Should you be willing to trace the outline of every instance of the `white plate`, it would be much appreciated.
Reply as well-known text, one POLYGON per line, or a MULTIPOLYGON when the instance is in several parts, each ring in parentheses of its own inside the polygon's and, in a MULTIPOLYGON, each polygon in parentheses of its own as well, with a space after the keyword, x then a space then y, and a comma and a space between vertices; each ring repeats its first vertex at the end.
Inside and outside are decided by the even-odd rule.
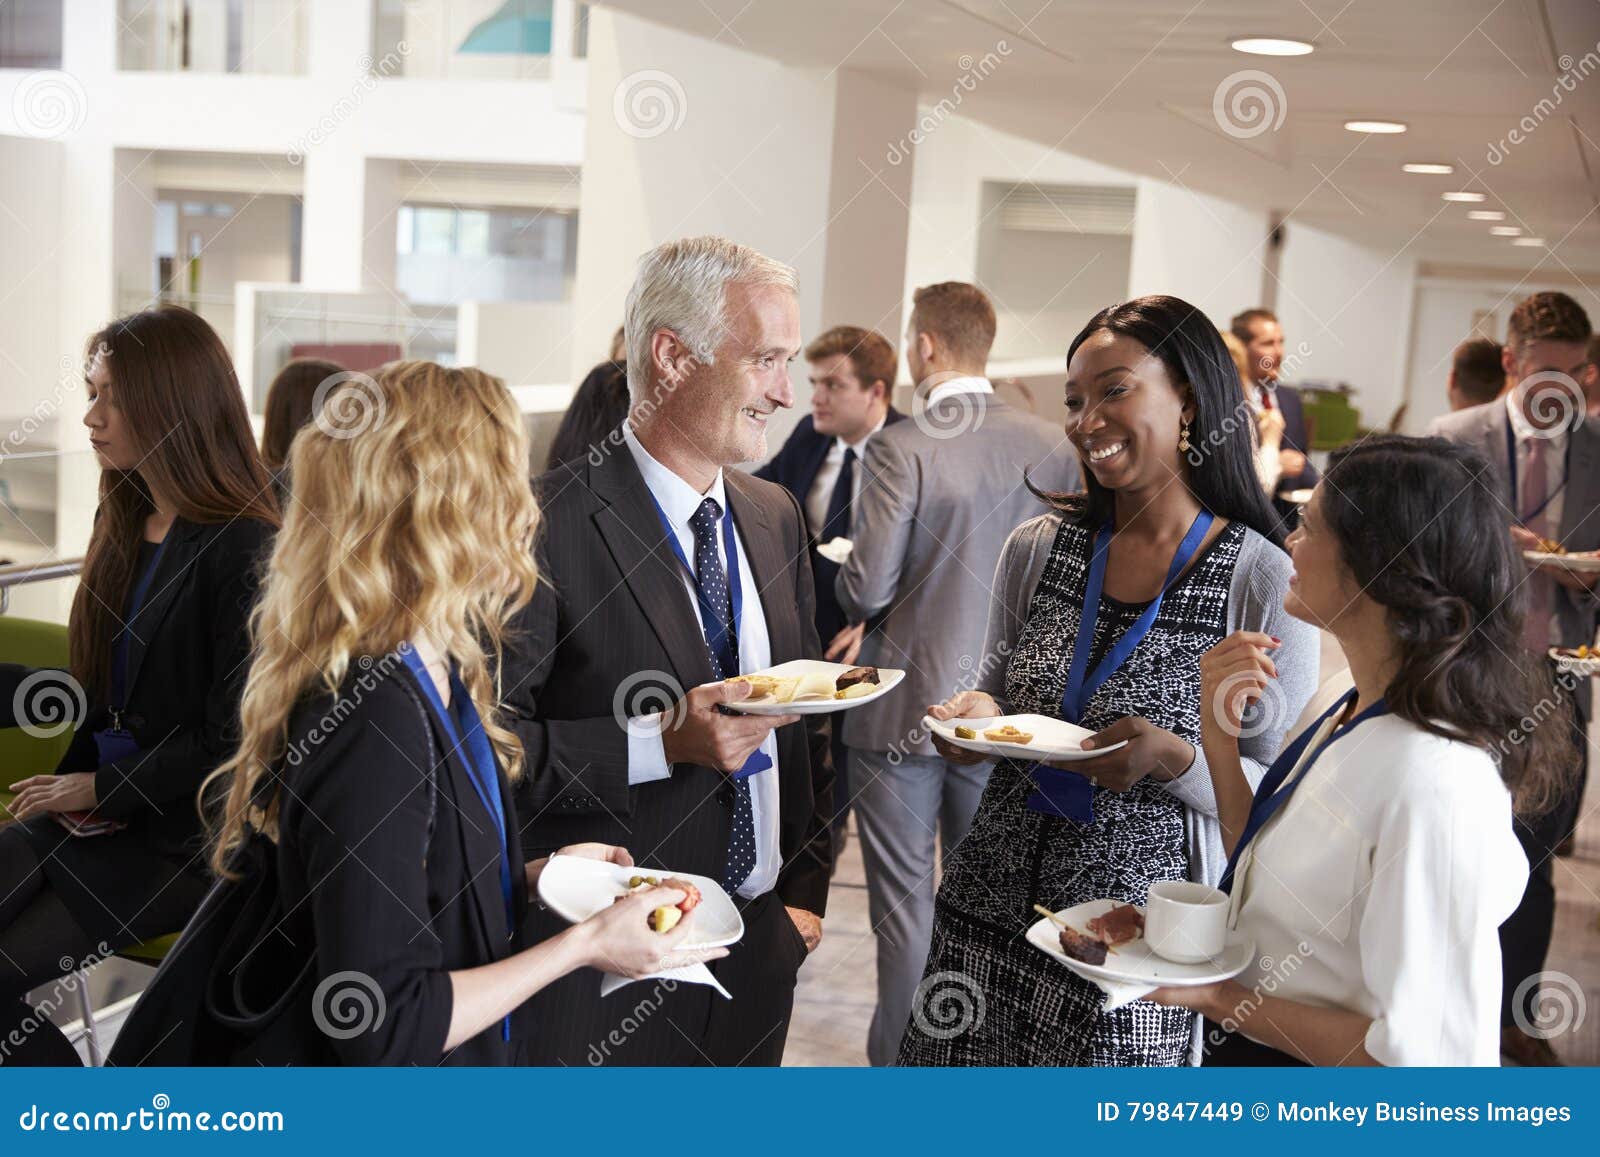
POLYGON ((1522 552, 1524 559, 1531 564, 1563 568, 1571 572, 1583 574, 1600 572, 1600 553, 1592 552, 1561 555, 1539 551, 1527 550, 1522 552))
POLYGON ((1583 660, 1569 655, 1563 655, 1559 648, 1551 647, 1547 653, 1559 670, 1583 677, 1600 676, 1600 655, 1594 655, 1583 660))
POLYGON ((826 559, 842 567, 847 561, 853 551, 853 540, 837 537, 824 543, 818 544, 817 553, 826 559))
MULTIPOLYGON (((757 700, 748 700, 729 705, 730 709, 749 715, 822 714, 859 707, 876 701, 904 680, 904 669, 879 668, 880 681, 873 693, 850 699, 818 699, 786 703, 757 700)), ((820 673, 836 679, 854 665, 800 659, 748 673, 787 678, 820 673)))
MULTIPOLYGON (((1254 960, 1255 946, 1253 940, 1230 935, 1222 952, 1208 961, 1192 964, 1176 963, 1156 955, 1142 937, 1109 949, 1105 965, 1092 965, 1067 956, 1060 948, 1058 925, 1046 918, 1041 918, 1025 933, 1028 941, 1086 979, 1155 986, 1190 986, 1214 983, 1233 978, 1247 969, 1254 960)), ((1119 901, 1099 898, 1057 912, 1057 916, 1078 931, 1088 934, 1087 922, 1119 906, 1119 901)))
POLYGON ((1283 496, 1287 502, 1297 505, 1305 505, 1311 500, 1313 493, 1313 488, 1304 488, 1286 492, 1283 496))
POLYGON ((694 927, 679 948, 709 948, 730 945, 743 938, 744 924, 740 912, 718 881, 704 876, 649 867, 623 867, 607 862, 575 856, 553 855, 538 878, 538 895, 545 904, 568 922, 578 923, 608 908, 628 888, 628 880, 635 875, 648 875, 663 879, 673 875, 699 887, 703 898, 693 912, 694 927))
POLYGON ((1050 716, 1025 714, 1003 716, 990 719, 966 719, 939 721, 925 715, 923 725, 950 744, 989 756, 1021 759, 1063 761, 1088 760, 1126 746, 1126 741, 1086 751, 1081 748, 1082 740, 1094 733, 1090 730, 1050 716), (1034 736, 1028 745, 985 740, 982 735, 983 731, 1008 724, 1034 736), (976 739, 957 738, 954 728, 959 724, 979 732, 976 739))

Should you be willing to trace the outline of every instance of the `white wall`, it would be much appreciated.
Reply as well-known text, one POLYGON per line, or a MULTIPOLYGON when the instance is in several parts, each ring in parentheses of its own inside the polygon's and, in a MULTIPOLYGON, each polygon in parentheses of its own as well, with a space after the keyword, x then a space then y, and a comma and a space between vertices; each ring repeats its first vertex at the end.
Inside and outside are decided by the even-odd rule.
MULTIPOLYGON (((62 232, 63 147, 57 142, 0 136, 0 205, 4 205, 4 232, 0 239, 0 420, 5 421, 4 435, 14 428, 9 419, 34 412, 36 404, 48 397, 62 351, 58 335, 57 298, 59 288, 57 252, 62 232)), ((9 447, 0 439, 0 454, 9 447)))
POLYGON ((1356 389, 1354 401, 1367 427, 1384 428, 1403 399, 1416 261, 1410 255, 1363 245, 1291 221, 1285 225, 1276 310, 1285 334, 1285 381, 1345 382, 1356 389))
POLYGON ((1235 313, 1261 304, 1268 213, 1160 181, 1141 177, 1138 186, 1134 236, 1130 260, 1129 297, 1163 293, 1179 297, 1200 308, 1221 329, 1235 313))

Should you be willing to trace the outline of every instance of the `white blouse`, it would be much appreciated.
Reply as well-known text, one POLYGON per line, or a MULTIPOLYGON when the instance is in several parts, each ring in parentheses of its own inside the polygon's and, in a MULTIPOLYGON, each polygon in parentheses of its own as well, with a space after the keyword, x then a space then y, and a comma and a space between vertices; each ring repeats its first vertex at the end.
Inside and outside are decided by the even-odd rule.
POLYGON ((1363 721, 1324 750, 1300 786, 1245 850, 1235 871, 1229 923, 1256 944, 1256 962, 1237 980, 1260 992, 1313 1005, 1351 1010, 1373 1019, 1364 1044, 1373 1058, 1385 1065, 1498 1065, 1502 982, 1498 928, 1521 901, 1529 866, 1514 834, 1509 795, 1489 754, 1468 744, 1435 736, 1390 713, 1363 721))

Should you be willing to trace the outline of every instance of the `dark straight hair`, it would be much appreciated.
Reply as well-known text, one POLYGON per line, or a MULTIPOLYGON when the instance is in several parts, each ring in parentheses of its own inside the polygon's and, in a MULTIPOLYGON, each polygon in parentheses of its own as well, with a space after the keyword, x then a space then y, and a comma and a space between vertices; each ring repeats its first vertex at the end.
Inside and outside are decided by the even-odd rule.
POLYGON ((1542 655, 1529 654, 1522 641, 1525 569, 1511 542, 1491 465, 1479 451, 1436 438, 1375 435, 1334 453, 1317 496, 1316 514, 1336 539, 1342 560, 1367 597, 1383 606, 1400 654, 1400 666, 1385 694, 1390 711, 1425 731, 1472 744, 1493 754, 1520 812, 1531 815, 1557 800, 1574 765, 1569 695, 1558 692, 1542 655))
MULTIPOLYGON (((1169 295, 1151 295, 1106 308, 1095 315, 1071 343, 1066 360, 1094 333, 1106 331, 1137 341, 1162 362, 1174 384, 1189 387, 1196 413, 1189 432, 1189 486, 1199 503, 1213 514, 1242 523, 1281 547, 1285 538, 1255 470, 1252 434, 1254 424, 1233 359, 1216 328, 1199 308, 1169 295)), ((1093 529, 1113 518, 1114 494, 1099 484, 1085 466, 1085 493, 1065 495, 1033 491, 1073 521, 1093 529)))

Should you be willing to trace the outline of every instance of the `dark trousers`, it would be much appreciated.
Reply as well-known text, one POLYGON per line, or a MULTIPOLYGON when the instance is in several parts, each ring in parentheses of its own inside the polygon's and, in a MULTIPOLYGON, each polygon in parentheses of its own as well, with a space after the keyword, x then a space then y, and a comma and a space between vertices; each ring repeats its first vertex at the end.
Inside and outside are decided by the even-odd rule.
POLYGON ((1556 897, 1553 883, 1554 849, 1572 832, 1578 818, 1587 775, 1587 722, 1575 713, 1569 725, 1579 764, 1568 791, 1550 809, 1538 816, 1515 818, 1516 834, 1529 863, 1530 874, 1520 905, 1499 929, 1503 969, 1502 1026, 1537 1023, 1533 1014, 1539 986, 1530 982, 1518 999, 1518 989, 1544 969, 1553 931, 1556 897))
POLYGON ((835 775, 833 789, 834 814, 830 823, 836 849, 845 830, 851 808, 852 798, 848 775, 848 750, 841 738, 844 721, 844 712, 838 712, 830 715, 831 736, 830 747, 835 775))
MULTIPOLYGON (((746 932, 727 957, 708 965, 733 998, 727 1000, 707 986, 656 979, 637 980, 604 997, 599 997, 600 973, 584 968, 548 987, 520 1009, 517 1020, 528 1062, 535 1065, 612 1066, 775 1066, 781 1063, 792 1007, 797 972, 806 955, 804 942, 775 891, 740 904, 746 932)), ((532 914, 525 943, 536 943, 563 925, 547 913, 532 914)))
MULTIPOLYGON (((30 991, 58 980, 95 956, 97 946, 72 918, 63 902, 46 880, 33 849, 14 827, 0 829, 0 1065, 75 1066, 82 1064, 74 1047, 41 1010, 37 1011, 24 1000, 30 991)), ((47 993, 44 1005, 61 1005, 81 980, 75 979, 58 984, 59 992, 47 993)))

